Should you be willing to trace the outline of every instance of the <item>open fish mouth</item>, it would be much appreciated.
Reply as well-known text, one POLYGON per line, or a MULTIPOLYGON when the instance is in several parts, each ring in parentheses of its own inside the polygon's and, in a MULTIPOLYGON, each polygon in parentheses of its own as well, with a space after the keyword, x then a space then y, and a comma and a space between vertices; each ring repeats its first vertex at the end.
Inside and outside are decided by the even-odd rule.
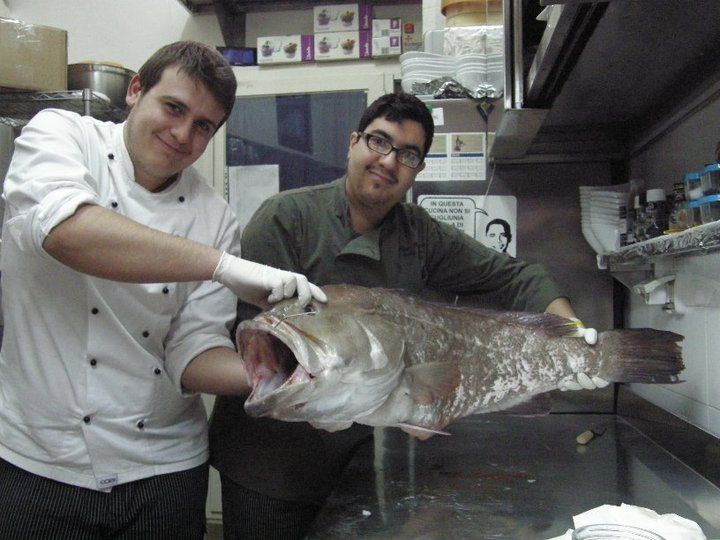
POLYGON ((280 319, 266 317, 261 320, 244 321, 238 328, 236 336, 237 346, 245 365, 253 389, 245 404, 246 411, 253 416, 266 416, 282 402, 284 408, 300 407, 304 401, 302 389, 315 378, 298 359, 303 357, 307 358, 308 350, 297 337, 294 331, 287 331, 286 324, 279 328, 280 319))

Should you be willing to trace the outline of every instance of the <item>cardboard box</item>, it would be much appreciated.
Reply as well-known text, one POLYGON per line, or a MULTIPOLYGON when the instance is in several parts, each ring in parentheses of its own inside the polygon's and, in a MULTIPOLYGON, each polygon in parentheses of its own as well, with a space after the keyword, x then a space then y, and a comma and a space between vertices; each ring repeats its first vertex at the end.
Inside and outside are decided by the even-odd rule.
POLYGON ((397 56, 402 53, 402 22, 400 18, 394 18, 390 19, 374 19, 372 22, 372 48, 371 52, 373 58, 397 56))
POLYGON ((258 65, 269 64, 296 63, 313 61, 314 57, 314 35, 297 35, 257 37, 257 61, 258 65))
POLYGON ((313 11, 314 33, 339 32, 366 30, 371 29, 372 17, 372 6, 360 3, 354 4, 344 4, 326 5, 314 6, 313 11))
POLYGON ((12 19, 0 18, 0 87, 33 91, 67 91, 67 31, 58 28, 29 24, 12 19))
POLYGON ((347 60, 365 58, 371 58, 371 32, 366 30, 350 32, 332 32, 315 34, 315 61, 336 60, 347 60))
POLYGON ((400 37, 402 34, 402 22, 400 18, 392 18, 390 19, 373 19, 372 24, 372 30, 373 38, 388 37, 395 36, 400 37))
POLYGON ((402 48, 403 52, 418 51, 423 51, 423 36, 421 28, 421 23, 412 21, 405 21, 402 25, 402 48))
POLYGON ((401 36, 378 37, 373 37, 372 41, 371 54, 373 58, 377 58, 398 56, 402 53, 401 36))

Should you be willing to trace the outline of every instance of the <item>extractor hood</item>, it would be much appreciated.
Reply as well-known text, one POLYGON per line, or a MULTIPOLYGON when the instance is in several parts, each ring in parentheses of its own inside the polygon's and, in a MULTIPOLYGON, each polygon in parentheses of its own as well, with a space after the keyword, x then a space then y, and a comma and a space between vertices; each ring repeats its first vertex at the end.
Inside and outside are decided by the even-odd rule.
POLYGON ((580 0, 540 0, 544 4, 553 5, 553 12, 540 42, 530 49, 522 40, 523 1, 505 0, 506 50, 506 125, 501 125, 492 157, 498 160, 569 160, 624 159, 635 154, 699 107, 720 95, 720 0, 614 0, 603 2, 580 0))

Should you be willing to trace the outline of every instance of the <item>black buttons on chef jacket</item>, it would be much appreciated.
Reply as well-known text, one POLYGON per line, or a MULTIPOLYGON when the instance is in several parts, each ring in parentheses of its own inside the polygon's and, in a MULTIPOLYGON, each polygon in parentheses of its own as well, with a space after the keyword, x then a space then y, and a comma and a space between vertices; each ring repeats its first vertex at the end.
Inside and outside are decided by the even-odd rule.
POLYGON ((107 159, 114 160, 115 157, 113 153, 109 153, 107 157, 109 158, 107 159))
POLYGON ((163 294, 168 294, 169 292, 169 288, 164 286, 162 290, 163 294))
POLYGON ((98 308, 94 307, 91 309, 91 313, 94 314, 98 314, 99 312, 98 308))
POLYGON ((150 335, 148 331, 143 331, 142 334, 142 336, 146 338, 150 335))
POLYGON ((178 199, 178 201, 182 203, 183 202, 185 201, 185 197, 184 196, 180 196, 178 199))
POLYGON ((113 202, 112 200, 111 205, 113 208, 117 208, 118 206, 118 202, 114 201, 113 202))
POLYGON ((87 424, 89 424, 91 420, 90 416, 84 416, 83 418, 83 422, 87 424))
POLYGON ((136 425, 138 429, 142 430, 145 427, 144 420, 139 420, 136 425))
POLYGON ((161 369, 156 367, 154 370, 154 374, 156 375, 160 375, 162 371, 161 370, 161 369))
POLYGON ((95 358, 91 358, 89 362, 92 367, 96 367, 97 364, 97 360, 95 358))

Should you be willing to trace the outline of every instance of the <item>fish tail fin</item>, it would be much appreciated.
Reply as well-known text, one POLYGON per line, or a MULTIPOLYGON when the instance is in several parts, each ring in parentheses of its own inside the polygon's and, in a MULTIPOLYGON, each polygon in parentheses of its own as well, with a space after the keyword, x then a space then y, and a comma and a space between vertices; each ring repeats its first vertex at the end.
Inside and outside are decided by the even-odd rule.
POLYGON ((680 344, 684 337, 673 332, 651 329, 625 329, 604 332, 600 334, 597 345, 599 352, 600 367, 598 374, 603 379, 614 382, 667 384, 681 382, 677 374, 684 369, 680 344))

